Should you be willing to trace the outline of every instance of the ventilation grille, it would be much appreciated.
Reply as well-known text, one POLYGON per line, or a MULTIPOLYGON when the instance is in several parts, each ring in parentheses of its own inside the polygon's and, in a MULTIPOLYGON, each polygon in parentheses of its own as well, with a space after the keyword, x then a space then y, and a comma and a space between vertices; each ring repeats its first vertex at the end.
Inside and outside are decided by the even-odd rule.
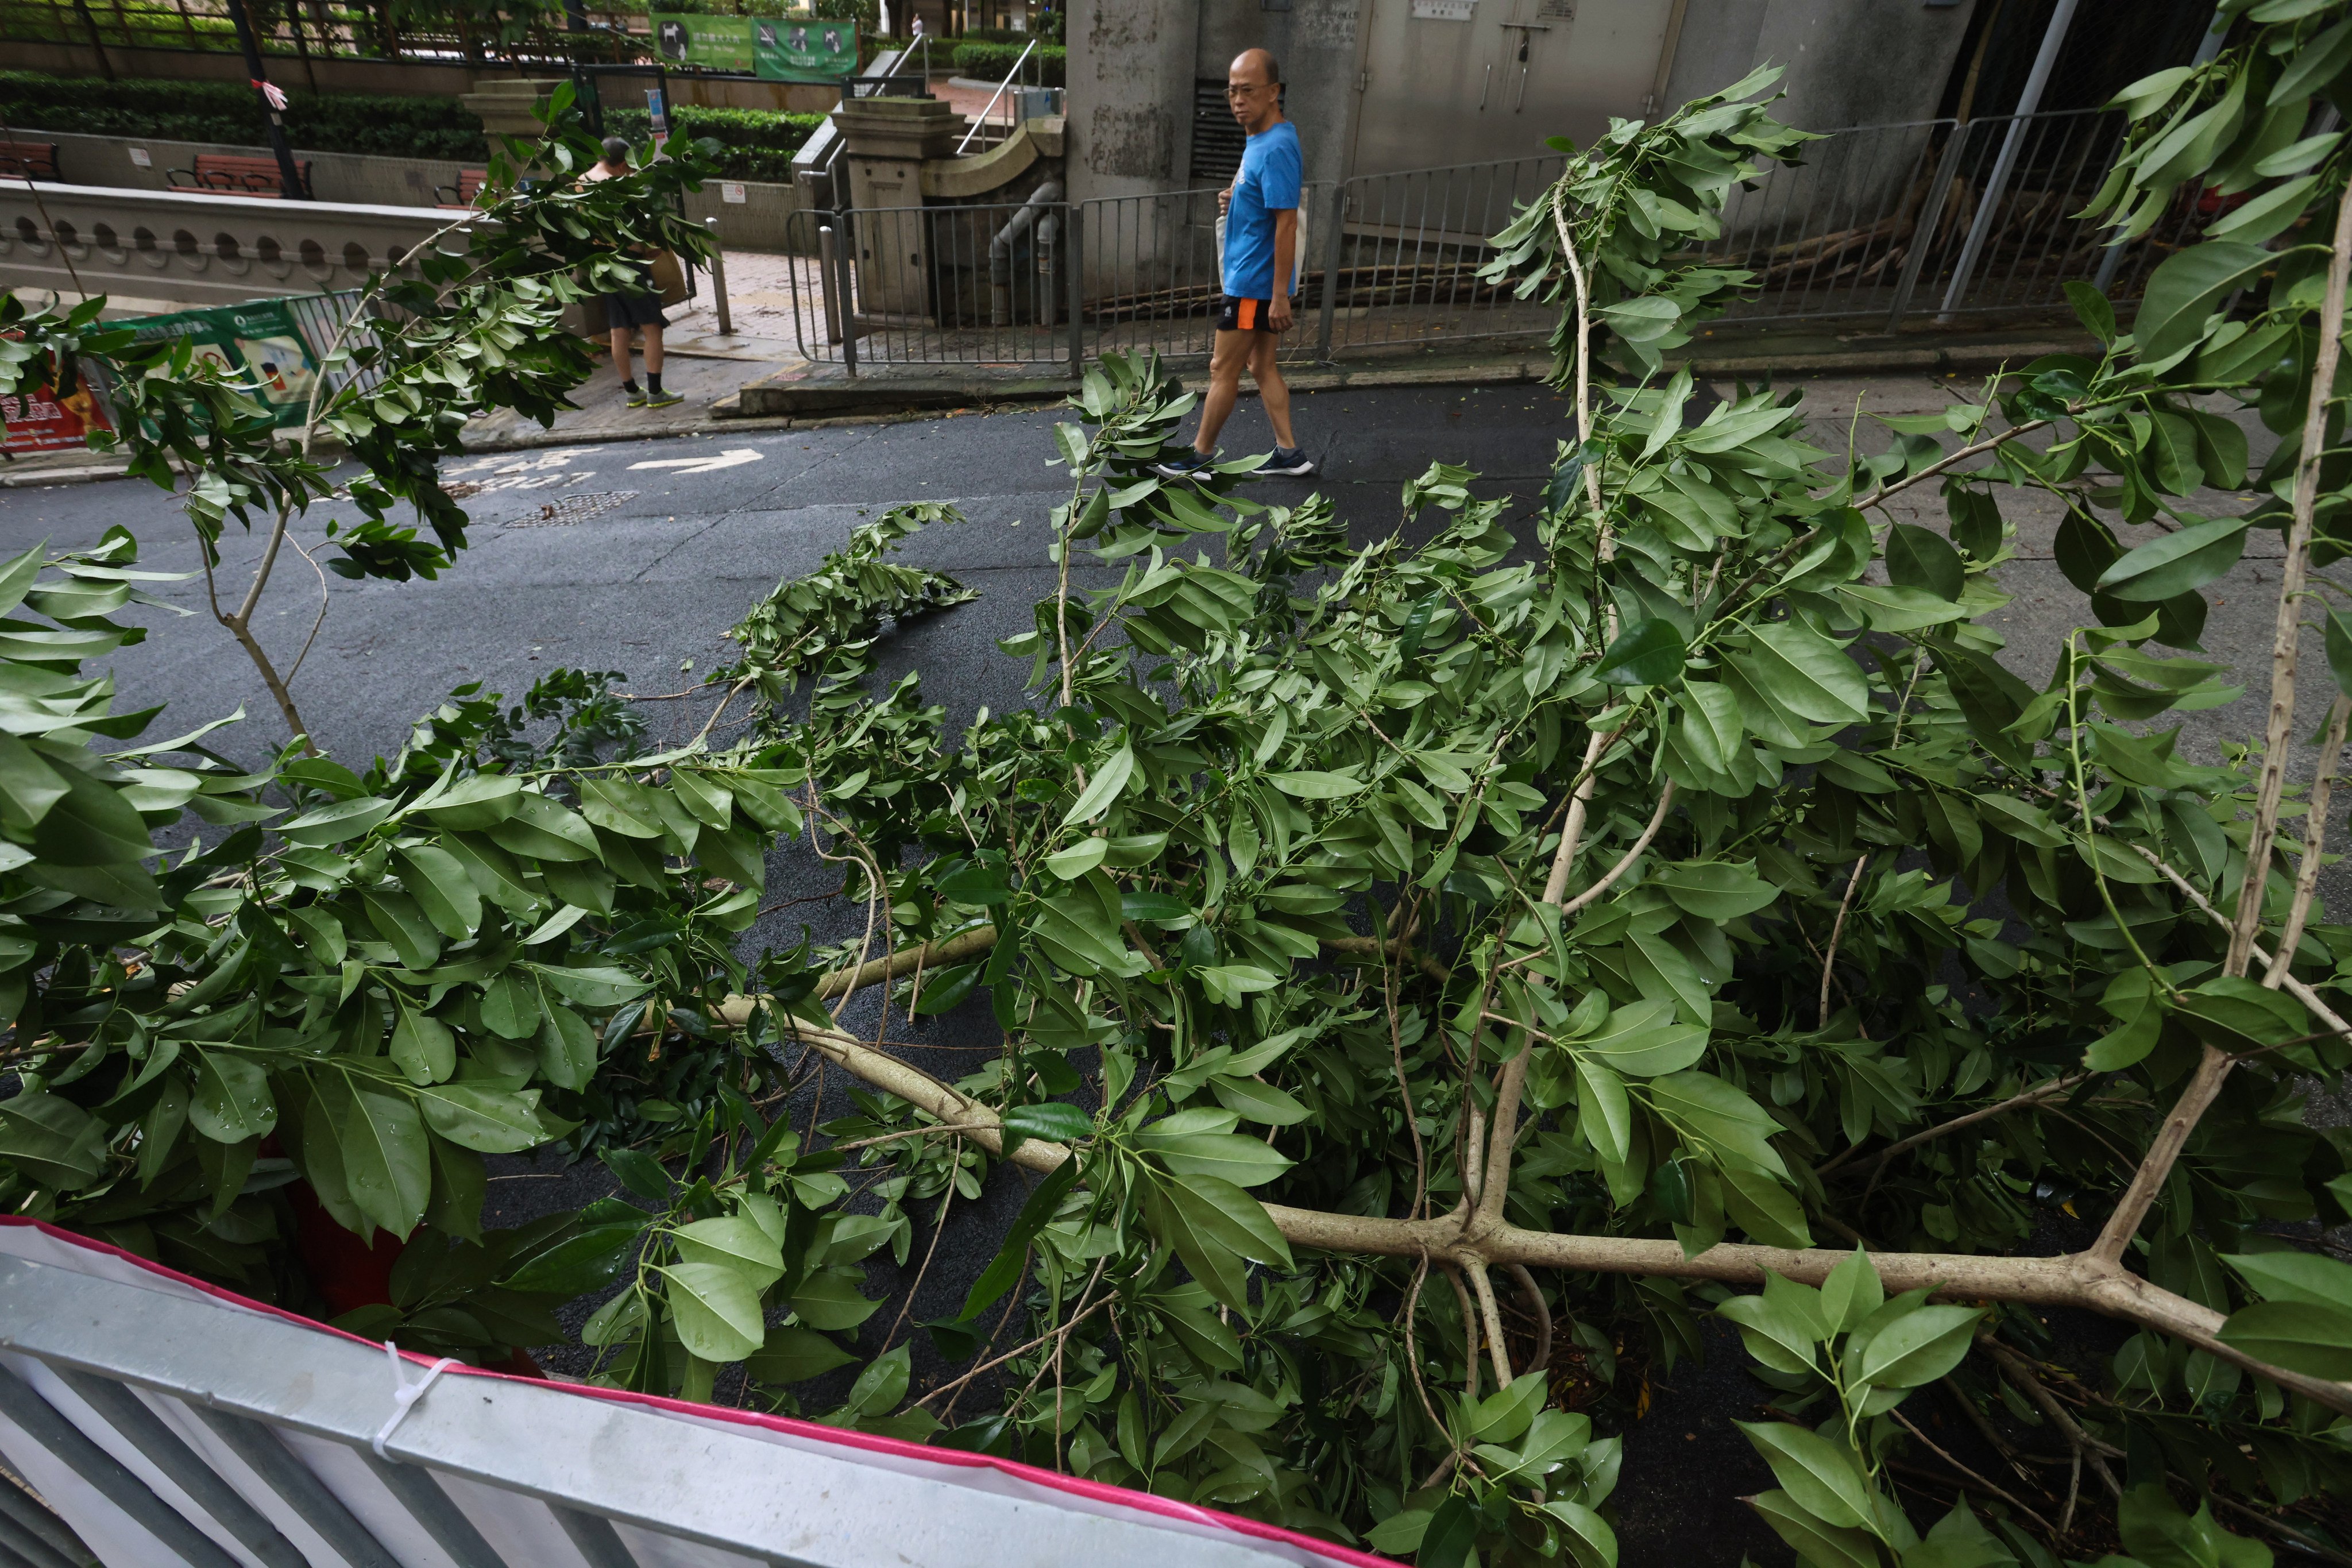
POLYGON ((508 527, 562 526, 587 521, 636 498, 641 492, 635 490, 573 493, 542 503, 536 510, 507 520, 508 527))
POLYGON ((1190 177, 1195 181, 1227 182, 1237 172, 1247 138, 1229 110, 1223 79, 1202 79, 1196 81, 1196 105, 1191 153, 1190 177))

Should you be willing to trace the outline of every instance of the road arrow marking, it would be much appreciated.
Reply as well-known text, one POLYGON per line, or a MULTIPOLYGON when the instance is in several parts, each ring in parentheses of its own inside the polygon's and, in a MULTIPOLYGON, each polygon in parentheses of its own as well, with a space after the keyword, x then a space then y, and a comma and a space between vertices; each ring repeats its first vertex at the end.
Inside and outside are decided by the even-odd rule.
POLYGON ((698 474, 717 471, 761 460, 764 454, 753 448, 734 448, 714 456, 639 461, 629 466, 632 470, 645 469, 675 468, 682 474, 698 474))

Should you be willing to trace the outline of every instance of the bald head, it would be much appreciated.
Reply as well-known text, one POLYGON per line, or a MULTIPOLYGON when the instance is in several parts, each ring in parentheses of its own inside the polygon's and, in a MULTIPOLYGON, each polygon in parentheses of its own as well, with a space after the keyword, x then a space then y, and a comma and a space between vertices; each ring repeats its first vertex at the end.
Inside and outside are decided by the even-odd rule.
POLYGON ((1234 58, 1229 69, 1229 81, 1277 86, 1282 81, 1278 60, 1266 49, 1255 47, 1244 51, 1234 58))

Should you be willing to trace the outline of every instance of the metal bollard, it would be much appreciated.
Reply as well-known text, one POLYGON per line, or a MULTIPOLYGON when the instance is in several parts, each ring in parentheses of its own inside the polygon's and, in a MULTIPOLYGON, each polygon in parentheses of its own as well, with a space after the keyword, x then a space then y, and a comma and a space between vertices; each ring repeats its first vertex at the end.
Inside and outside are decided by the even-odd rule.
POLYGON ((719 222, 715 216, 703 220, 714 241, 709 264, 719 331, 721 336, 732 336, 731 312, 726 282, 723 252, 719 246, 719 222))
POLYGON ((846 246, 835 241, 834 260, 837 272, 836 291, 838 300, 844 364, 847 374, 854 378, 857 369, 857 320, 852 250, 857 241, 852 233, 846 246))
POLYGON ((835 229, 829 226, 820 226, 818 230, 820 279, 826 343, 840 343, 843 340, 839 308, 835 287, 837 240, 835 229))

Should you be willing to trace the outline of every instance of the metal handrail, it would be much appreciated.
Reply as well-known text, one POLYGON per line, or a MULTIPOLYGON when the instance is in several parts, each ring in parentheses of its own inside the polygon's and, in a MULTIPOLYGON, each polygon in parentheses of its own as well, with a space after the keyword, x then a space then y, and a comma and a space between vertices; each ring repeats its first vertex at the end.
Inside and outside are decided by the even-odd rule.
POLYGON ((1024 49, 1003 80, 1000 82, 991 99, 957 146, 956 153, 960 156, 986 121, 1007 88, 1013 82, 1022 66, 1037 47, 1038 40, 1033 37, 1024 49))

